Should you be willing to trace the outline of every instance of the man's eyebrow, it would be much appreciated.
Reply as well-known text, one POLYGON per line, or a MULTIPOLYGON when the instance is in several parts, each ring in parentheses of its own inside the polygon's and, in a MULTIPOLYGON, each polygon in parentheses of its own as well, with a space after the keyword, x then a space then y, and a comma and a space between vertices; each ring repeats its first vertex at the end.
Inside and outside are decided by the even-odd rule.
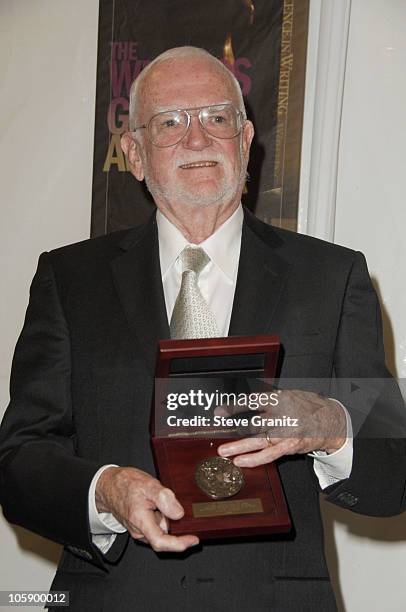
POLYGON ((210 104, 203 104, 200 106, 195 106, 189 107, 185 106, 163 107, 157 107, 152 111, 150 116, 153 116, 159 113, 166 112, 170 112, 178 110, 199 109, 214 106, 218 106, 226 104, 235 104, 230 100, 225 100, 217 102, 210 104))

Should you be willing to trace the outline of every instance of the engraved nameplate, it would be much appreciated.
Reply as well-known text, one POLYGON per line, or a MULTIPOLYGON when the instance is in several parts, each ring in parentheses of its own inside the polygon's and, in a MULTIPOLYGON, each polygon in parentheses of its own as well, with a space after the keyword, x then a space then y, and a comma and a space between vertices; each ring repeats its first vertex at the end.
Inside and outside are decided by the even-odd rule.
POLYGON ((215 516, 235 515, 242 514, 262 513, 264 512, 261 500, 258 498, 252 498, 250 499, 245 499, 210 502, 196 503, 192 504, 192 509, 194 518, 199 518, 215 516))

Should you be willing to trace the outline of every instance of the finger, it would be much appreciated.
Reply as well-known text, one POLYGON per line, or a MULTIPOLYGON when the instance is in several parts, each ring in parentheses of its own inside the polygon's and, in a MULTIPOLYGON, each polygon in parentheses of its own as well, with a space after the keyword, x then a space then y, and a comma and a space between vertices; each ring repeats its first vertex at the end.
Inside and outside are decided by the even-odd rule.
POLYGON ((218 406, 214 409, 214 414, 217 416, 224 416, 228 417, 237 416, 242 413, 246 414, 248 412, 247 409, 235 404, 225 405, 227 404, 223 404, 218 406))
MULTIPOLYGON (((164 533, 168 533, 169 529, 168 521, 167 520, 159 511, 155 511, 154 516, 155 514, 155 520, 164 533)), ((145 543, 148 543, 146 539, 142 533, 135 529, 132 533, 132 537, 138 541, 141 541, 145 543)))
POLYGON ((248 454, 240 455, 233 460, 234 464, 239 467, 251 468, 270 463, 285 455, 291 455, 298 452, 298 441, 295 439, 282 439, 279 443, 271 445, 267 444, 267 447, 257 452, 253 452, 248 454))
POLYGON ((278 444, 281 442, 286 440, 286 437, 280 437, 272 436, 272 437, 268 434, 266 438, 268 442, 269 446, 273 446, 278 444))
POLYGON ((219 416, 230 416, 231 414, 230 409, 231 408, 225 405, 219 405, 221 406, 217 406, 214 410, 214 415, 219 416))
POLYGON ((223 457, 228 457, 254 451, 265 448, 269 445, 265 437, 254 437, 252 438, 245 438, 241 440, 238 440, 220 445, 217 450, 218 454, 223 457))
POLYGON ((156 507, 160 510, 163 515, 171 519, 175 520, 179 520, 184 514, 184 510, 182 506, 177 499, 173 491, 168 488, 161 486, 154 500, 156 507))
POLYGON ((180 519, 184 514, 183 508, 172 491, 168 488, 163 486, 156 478, 149 478, 148 485, 144 490, 144 495, 154 505, 153 509, 157 508, 164 515, 174 520, 180 519))
POLYGON ((161 519, 159 523, 159 527, 161 528, 163 532, 168 533, 169 531, 169 525, 168 521, 165 516, 161 515, 161 519))
POLYGON ((139 513, 139 523, 138 527, 143 533, 147 541, 156 552, 182 552, 190 547, 198 544, 199 540, 196 536, 190 535, 180 536, 178 537, 167 534, 157 525, 153 516, 153 511, 149 510, 146 510, 139 513))

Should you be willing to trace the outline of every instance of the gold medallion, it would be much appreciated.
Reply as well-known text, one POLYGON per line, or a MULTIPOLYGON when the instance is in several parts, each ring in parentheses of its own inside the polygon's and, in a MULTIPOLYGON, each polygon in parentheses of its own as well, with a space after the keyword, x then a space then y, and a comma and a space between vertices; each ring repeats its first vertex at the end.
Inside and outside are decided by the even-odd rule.
POLYGON ((205 459, 199 463, 196 469, 195 476, 196 482, 200 489, 210 497, 214 499, 224 499, 235 495, 240 491, 244 484, 244 476, 240 468, 234 465, 231 459, 216 456, 205 459))

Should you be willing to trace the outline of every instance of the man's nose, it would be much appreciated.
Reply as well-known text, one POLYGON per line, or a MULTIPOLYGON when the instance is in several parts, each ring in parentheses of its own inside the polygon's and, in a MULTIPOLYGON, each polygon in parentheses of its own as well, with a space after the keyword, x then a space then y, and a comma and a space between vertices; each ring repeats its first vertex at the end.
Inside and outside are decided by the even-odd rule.
POLYGON ((211 144, 211 140, 210 137, 204 129, 200 122, 199 118, 196 114, 190 117, 190 124, 187 132, 182 142, 185 147, 190 149, 201 150, 205 148, 211 144))

